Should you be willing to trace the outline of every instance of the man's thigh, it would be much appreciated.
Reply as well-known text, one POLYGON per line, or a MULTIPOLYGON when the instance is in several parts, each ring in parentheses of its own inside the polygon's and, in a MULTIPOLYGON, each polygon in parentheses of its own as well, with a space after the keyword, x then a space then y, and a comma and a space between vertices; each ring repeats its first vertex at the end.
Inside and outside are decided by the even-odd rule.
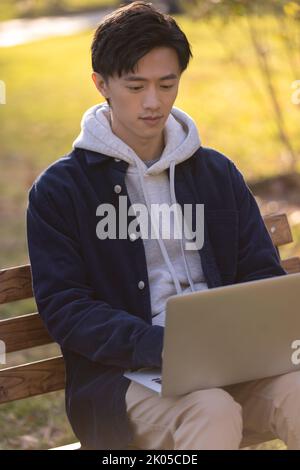
POLYGON ((269 438, 273 437, 277 437, 276 428, 276 410, 285 405, 285 414, 292 416, 298 406, 295 402, 293 407, 291 402, 289 403, 285 398, 300 387, 300 371, 295 371, 290 373, 281 375, 234 385, 223 388, 242 406, 243 412, 244 434, 262 435, 269 433, 269 438))
POLYGON ((198 390, 184 395, 173 397, 162 397, 152 390, 132 381, 129 386, 126 395, 127 412, 134 429, 134 443, 137 447, 147 449, 174 449, 178 445, 187 445, 195 449, 202 446, 212 448, 220 441, 220 445, 228 445, 230 431, 228 429, 227 436, 223 434, 223 428, 228 421, 228 428, 232 425, 235 441, 238 433, 239 423, 241 419, 241 410, 230 394, 219 388, 204 390, 198 390))

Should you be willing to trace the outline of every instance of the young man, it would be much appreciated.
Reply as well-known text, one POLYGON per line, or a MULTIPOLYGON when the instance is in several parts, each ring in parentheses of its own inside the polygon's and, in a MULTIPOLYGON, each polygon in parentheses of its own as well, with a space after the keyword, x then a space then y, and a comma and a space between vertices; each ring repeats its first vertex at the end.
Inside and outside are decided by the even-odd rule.
MULTIPOLYGON (((264 224, 257 205, 241 174, 231 160, 215 150, 202 146, 195 123, 189 115, 174 106, 181 75, 192 56, 187 38, 172 18, 159 12, 150 3, 134 2, 115 11, 104 19, 96 30, 92 46, 93 81, 107 102, 92 107, 83 116, 80 133, 68 155, 54 162, 36 179, 30 191, 27 218, 29 252, 32 269, 34 291, 39 311, 51 335, 61 347, 66 367, 66 410, 74 431, 86 449, 124 449, 130 444, 146 449, 239 449, 243 429, 250 432, 272 432, 286 441, 291 448, 300 448, 299 404, 300 374, 295 373, 229 388, 197 391, 178 398, 163 398, 124 377, 124 370, 145 367, 161 367, 164 325, 164 311, 167 298, 171 295, 285 274, 264 224), (187 249, 185 235, 175 237, 176 223, 170 223, 170 238, 162 236, 160 220, 150 212, 155 204, 204 206, 204 244, 198 249, 187 249), (133 207, 147 207, 149 218, 139 218, 133 207), (154 237, 141 237, 148 222, 153 229, 154 237)), ((195 230, 203 221, 196 220, 197 211, 193 210, 193 217, 188 229, 195 230)))

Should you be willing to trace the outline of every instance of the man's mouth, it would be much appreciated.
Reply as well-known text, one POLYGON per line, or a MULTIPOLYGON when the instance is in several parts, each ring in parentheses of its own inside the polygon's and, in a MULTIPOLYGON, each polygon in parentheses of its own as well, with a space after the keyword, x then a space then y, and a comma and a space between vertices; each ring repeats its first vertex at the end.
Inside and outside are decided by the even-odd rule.
POLYGON ((157 116, 159 117, 151 117, 141 118, 145 123, 155 125, 153 124, 157 124, 162 118, 162 116, 157 116))

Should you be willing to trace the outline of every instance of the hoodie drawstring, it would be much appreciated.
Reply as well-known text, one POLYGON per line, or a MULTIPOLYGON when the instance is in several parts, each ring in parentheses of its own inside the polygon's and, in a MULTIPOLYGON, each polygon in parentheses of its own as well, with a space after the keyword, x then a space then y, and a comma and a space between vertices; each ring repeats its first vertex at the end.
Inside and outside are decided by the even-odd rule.
MULTIPOLYGON (((162 239, 161 239, 156 225, 153 221, 151 216, 150 215, 150 220, 151 224, 154 229, 156 237, 158 241, 162 254, 171 274, 177 293, 178 294, 182 293, 182 290, 180 284, 173 266, 170 260, 165 246, 162 239)), ((149 201, 147 193, 145 190, 144 185, 142 173, 142 170, 139 163, 137 163, 139 176, 141 185, 148 211, 149 214, 151 214, 151 210, 149 201)))
MULTIPOLYGON (((180 236, 180 242, 182 255, 185 267, 186 272, 191 289, 192 292, 196 291, 195 290, 194 284, 192 278, 189 267, 187 263, 186 257, 183 245, 183 227, 179 227, 178 217, 177 210, 177 202, 175 192, 175 167, 176 163, 173 159, 170 164, 170 187, 171 203, 176 205, 175 206, 175 219, 178 227, 182 236, 180 236)), ((184 226, 184 219, 182 219, 183 224, 184 226)))
MULTIPOLYGON (((168 267, 172 277, 177 293, 178 294, 182 294, 182 289, 178 278, 175 270, 171 262, 164 243, 162 238, 161 238, 156 225, 150 215, 150 221, 153 228, 162 253, 164 259, 168 267)), ((177 203, 175 193, 174 178, 175 180, 175 168, 176 162, 172 161, 170 165, 170 189, 171 199, 172 203, 175 202, 175 216, 176 224, 178 225, 177 203)), ((141 186, 149 214, 151 214, 151 210, 148 195, 145 189, 141 165, 137 161, 138 172, 141 186)), ((195 291, 194 285, 186 259, 185 252, 184 252, 182 236, 180 238, 181 250, 185 268, 188 280, 192 291, 195 291)))

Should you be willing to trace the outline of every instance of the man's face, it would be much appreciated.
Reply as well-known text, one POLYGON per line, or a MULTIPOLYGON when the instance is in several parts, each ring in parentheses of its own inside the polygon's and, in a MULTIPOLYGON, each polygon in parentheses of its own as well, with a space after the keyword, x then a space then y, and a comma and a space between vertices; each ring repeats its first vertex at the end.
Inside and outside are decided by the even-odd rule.
POLYGON ((162 134, 165 123, 169 115, 177 95, 181 73, 177 53, 173 48, 159 47, 152 50, 138 61, 134 74, 123 74, 120 78, 116 76, 110 77, 108 83, 105 83, 100 74, 94 72, 92 76, 94 83, 103 96, 110 99, 111 110, 114 130, 116 130, 118 136, 128 142, 146 143, 150 140, 159 138, 162 134), (157 117, 161 118, 154 122, 145 121, 145 117, 157 117))

